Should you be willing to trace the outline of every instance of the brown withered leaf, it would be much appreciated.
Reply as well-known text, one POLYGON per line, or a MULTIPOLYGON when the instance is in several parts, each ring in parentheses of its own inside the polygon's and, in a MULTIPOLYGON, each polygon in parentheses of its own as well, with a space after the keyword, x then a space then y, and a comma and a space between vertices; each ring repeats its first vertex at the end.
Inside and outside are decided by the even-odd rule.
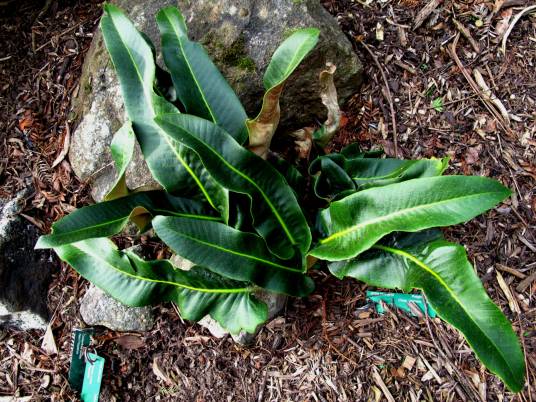
POLYGON ((128 334, 120 336, 112 340, 117 344, 120 345, 122 348, 132 350, 138 349, 143 347, 146 345, 144 339, 143 341, 142 337, 135 335, 128 334))

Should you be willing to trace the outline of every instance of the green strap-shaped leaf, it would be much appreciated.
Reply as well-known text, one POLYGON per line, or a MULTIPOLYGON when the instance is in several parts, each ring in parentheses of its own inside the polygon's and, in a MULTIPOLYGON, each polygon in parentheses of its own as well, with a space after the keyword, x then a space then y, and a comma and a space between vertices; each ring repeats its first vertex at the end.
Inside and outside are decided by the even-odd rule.
POLYGON ((344 165, 344 169, 354 181, 358 187, 362 189, 396 183, 416 178, 440 176, 445 171, 448 166, 449 157, 440 159, 402 160, 389 158, 383 159, 363 158, 347 159, 344 165))
POLYGON ((304 216, 293 192, 284 179, 270 164, 242 147, 228 134, 214 123, 194 116, 182 114, 168 114, 157 117, 156 121, 170 137, 195 150, 206 168, 215 180, 229 190, 249 195, 252 201, 251 212, 254 218, 254 225, 259 234, 264 238, 270 250, 281 258, 286 259, 293 257, 295 246, 303 254, 307 251, 311 241, 311 234, 304 216))
POLYGON ((279 99, 283 89, 284 84, 308 53, 313 49, 318 41, 320 31, 315 28, 305 28, 296 31, 282 43, 274 53, 270 62, 265 72, 263 80, 266 91, 263 100, 261 111, 255 119, 246 121, 249 133, 249 148, 258 155, 266 159, 266 157, 272 138, 279 123, 280 115, 279 99))
POLYGON ((479 279, 467 258, 464 247, 442 240, 436 240, 405 248, 377 245, 370 251, 355 259, 330 264, 330 271, 339 278, 349 276, 381 288, 396 288, 408 291, 414 288, 422 289, 431 305, 443 319, 458 329, 464 336, 479 358, 489 370, 498 375, 512 391, 517 392, 523 388, 525 371, 524 358, 519 343, 509 322, 487 295, 479 279))
POLYGON ((359 190, 391 184, 417 178, 439 176, 447 169, 449 158, 439 159, 406 160, 386 158, 387 159, 366 158, 361 155, 351 158, 347 158, 341 154, 330 154, 318 157, 310 165, 309 172, 314 178, 314 189, 317 196, 326 199, 341 199, 341 193, 351 190, 359 190))
POLYGON ((116 180, 111 189, 106 196, 104 200, 111 200, 125 196, 128 194, 129 190, 126 184, 125 172, 132 158, 134 150, 136 138, 130 121, 128 121, 115 133, 110 147, 113 160, 114 160, 117 176, 116 180))
POLYGON ((157 95, 171 102, 175 102, 177 99, 172 80, 170 73, 159 66, 157 62, 157 53, 156 48, 150 37, 142 31, 138 31, 150 48, 153 55, 153 59, 155 66, 155 79, 153 87, 154 90, 157 95))
POLYGON ((128 196, 87 206, 75 211, 53 224, 51 235, 40 236, 35 248, 49 248, 71 243, 91 238, 112 236, 120 232, 130 219, 141 214, 185 216, 209 220, 220 220, 220 218, 203 214, 204 210, 202 204, 192 200, 172 196, 162 191, 148 191, 150 192, 134 193, 128 196))
POLYGON ((193 151, 183 149, 180 145, 170 140, 154 122, 154 118, 157 114, 173 111, 178 112, 174 106, 155 94, 153 88, 155 77, 155 65, 151 48, 144 38, 118 7, 107 3, 104 7, 105 12, 100 23, 105 43, 118 76, 127 113, 132 122, 133 128, 145 159, 154 178, 169 192, 184 195, 194 195, 197 185, 211 206, 219 210, 225 217, 226 213, 226 205, 220 205, 217 200, 221 195, 221 189, 216 197, 205 187, 206 183, 194 172, 203 168, 199 161, 186 160, 185 154, 193 151))
POLYGON ((92 239, 55 248, 56 252, 61 259, 69 264, 81 275, 122 303, 131 306, 144 306, 169 301, 177 303, 183 318, 196 321, 208 314, 234 335, 242 330, 253 333, 258 325, 267 320, 267 306, 252 295, 254 288, 246 283, 228 280, 212 273, 201 267, 195 267, 188 271, 176 270, 168 260, 161 260, 145 262, 133 254, 118 251, 113 243, 107 239, 92 239))
POLYGON ((305 57, 316 45, 318 41, 320 30, 316 28, 303 28, 295 31, 279 46, 273 54, 270 62, 265 72, 263 79, 264 86, 267 91, 279 85, 285 81, 298 66, 305 57))
POLYGON ((313 280, 303 274, 303 262, 301 258, 293 262, 280 260, 274 257, 268 250, 262 238, 252 233, 245 233, 220 223, 192 219, 158 216, 153 219, 153 226, 157 234, 174 252, 183 257, 207 268, 216 273, 232 279, 251 282, 270 291, 288 294, 294 296, 307 296, 314 288, 313 280))
POLYGON ((415 179, 399 183, 369 189, 355 193, 331 204, 329 208, 322 211, 321 220, 327 234, 309 254, 318 258, 336 261, 354 257, 366 250, 384 236, 395 231, 413 232, 429 228, 452 225, 467 221, 493 207, 510 195, 510 191, 498 182, 488 178, 473 176, 445 176, 415 179))
POLYGON ((215 123, 223 128, 241 144, 247 139, 247 131, 246 124, 247 116, 238 97, 200 44, 193 42, 188 39, 186 26, 182 15, 176 7, 167 7, 160 10, 156 17, 162 40, 162 51, 165 63, 169 70, 179 99, 184 106, 187 113, 202 117, 215 123))

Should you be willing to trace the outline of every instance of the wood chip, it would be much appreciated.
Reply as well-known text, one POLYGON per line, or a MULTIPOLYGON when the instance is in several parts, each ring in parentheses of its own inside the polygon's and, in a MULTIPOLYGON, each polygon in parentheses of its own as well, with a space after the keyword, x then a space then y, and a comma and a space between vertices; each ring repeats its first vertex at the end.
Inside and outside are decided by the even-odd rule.
POLYGON ((425 365, 427 367, 433 378, 435 378, 438 383, 441 384, 443 383, 443 380, 441 379, 436 371, 423 355, 421 353, 420 357, 425 365))
POLYGON ((402 364, 402 367, 406 368, 409 371, 411 371, 417 359, 409 355, 407 355, 407 357, 406 355, 402 364))
POLYGON ((517 277, 521 279, 525 279, 526 277, 526 275, 513 268, 506 266, 502 264, 497 263, 495 266, 496 266, 496 268, 504 272, 506 272, 517 277))
POLYGON ((479 70, 476 68, 472 71, 476 82, 482 91, 481 93, 485 100, 493 104, 497 108, 504 120, 505 124, 510 125, 510 119, 509 114, 506 108, 500 100, 496 97, 487 84, 479 70))
POLYGON ((66 121, 65 126, 65 136, 64 138, 62 150, 54 161, 51 166, 51 168, 54 168, 62 162, 68 153, 70 146, 70 131, 68 123, 66 121))
POLYGON ((413 30, 416 30, 428 17, 443 1, 444 0, 431 0, 430 2, 423 7, 417 15, 413 26, 413 30))
POLYGON ((156 356, 153 360, 152 366, 152 370, 155 375, 159 380, 164 381, 167 385, 171 386, 175 385, 175 384, 170 377, 166 375, 160 367, 158 363, 156 356))
POLYGON ((375 367, 374 367, 372 371, 373 378, 375 382, 379 387, 383 393, 386 399, 390 402, 396 402, 386 385, 375 367))
POLYGON ((536 279, 536 271, 526 278, 521 282, 519 284, 516 288, 516 291, 520 293, 525 291, 536 279))
POLYGON ((498 283, 500 287, 508 301, 509 306, 511 311, 520 315, 521 311, 518 304, 513 295, 509 287, 505 281, 501 273, 497 271, 496 275, 498 283))
POLYGON ((126 334, 114 339, 113 341, 125 349, 133 350, 138 349, 145 346, 146 345, 144 341, 141 336, 135 335, 126 334))
POLYGON ((472 36, 470 32, 462 23, 455 19, 453 19, 453 22, 456 27, 469 42, 475 51, 475 52, 479 53, 480 51, 480 47, 473 37, 472 36))

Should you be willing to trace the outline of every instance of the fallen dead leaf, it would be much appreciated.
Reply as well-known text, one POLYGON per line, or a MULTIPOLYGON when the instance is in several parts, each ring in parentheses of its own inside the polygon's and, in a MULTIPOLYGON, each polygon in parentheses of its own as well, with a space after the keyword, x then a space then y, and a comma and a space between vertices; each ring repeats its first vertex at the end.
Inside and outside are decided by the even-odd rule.
POLYGON ((146 345, 142 337, 136 335, 132 335, 126 334, 128 335, 123 335, 113 340, 116 344, 120 345, 122 348, 132 350, 138 349, 146 345))

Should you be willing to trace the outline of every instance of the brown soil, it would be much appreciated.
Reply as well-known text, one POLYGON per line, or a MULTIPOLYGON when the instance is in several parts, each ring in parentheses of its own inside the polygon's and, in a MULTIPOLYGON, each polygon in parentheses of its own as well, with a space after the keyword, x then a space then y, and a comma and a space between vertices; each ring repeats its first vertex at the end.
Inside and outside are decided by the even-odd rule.
MULTIPOLYGON (((238 346, 229 339, 215 339, 196 324, 182 322, 171 304, 155 307, 158 320, 153 330, 144 334, 122 334, 99 329, 96 348, 106 359, 102 401, 284 401, 344 401, 381 400, 388 391, 396 401, 531 400, 535 396, 536 344, 535 274, 536 270, 536 75, 536 18, 528 15, 520 19, 509 36, 504 56, 496 39, 510 14, 514 16, 524 7, 523 1, 445 1, 415 30, 411 29, 426 2, 411 0, 377 2, 340 0, 323 3, 337 19, 365 64, 366 79, 361 91, 346 105, 346 124, 332 147, 336 148, 357 140, 367 148, 382 146, 388 154, 407 158, 451 156, 450 174, 472 174, 496 177, 515 192, 513 197, 490 213, 447 231, 449 237, 465 244, 489 294, 510 319, 523 342, 527 359, 528 383, 521 395, 509 394, 502 383, 483 368, 458 332, 439 320, 415 319, 395 311, 380 317, 365 305, 365 285, 352 280, 338 281, 319 271, 314 274, 318 290, 305 300, 290 300, 283 315, 263 328, 251 349, 238 346), (486 107, 461 72, 450 47, 457 42, 455 52, 467 70, 478 69, 492 91, 512 115, 508 125, 486 107), (479 48, 477 53, 465 35, 459 38, 453 17, 468 31, 479 48), (503 276, 512 298, 499 285, 497 275, 503 276), (393 128, 390 102, 395 112, 393 128)), ((52 167, 64 149, 73 122, 69 120, 69 100, 78 90, 80 67, 100 14, 99 3, 70 0, 55 0, 45 10, 40 2, 0 2, 0 109, 0 197, 10 196, 32 179, 37 191, 28 201, 25 216, 43 232, 52 222, 88 200, 85 184, 77 181, 66 158, 52 167)), ((53 316, 52 327, 59 354, 51 357, 41 350, 42 332, 0 331, 0 395, 31 396, 31 400, 77 400, 67 383, 71 328, 81 325, 77 303, 88 283, 63 264, 49 291, 48 306, 53 316)))

